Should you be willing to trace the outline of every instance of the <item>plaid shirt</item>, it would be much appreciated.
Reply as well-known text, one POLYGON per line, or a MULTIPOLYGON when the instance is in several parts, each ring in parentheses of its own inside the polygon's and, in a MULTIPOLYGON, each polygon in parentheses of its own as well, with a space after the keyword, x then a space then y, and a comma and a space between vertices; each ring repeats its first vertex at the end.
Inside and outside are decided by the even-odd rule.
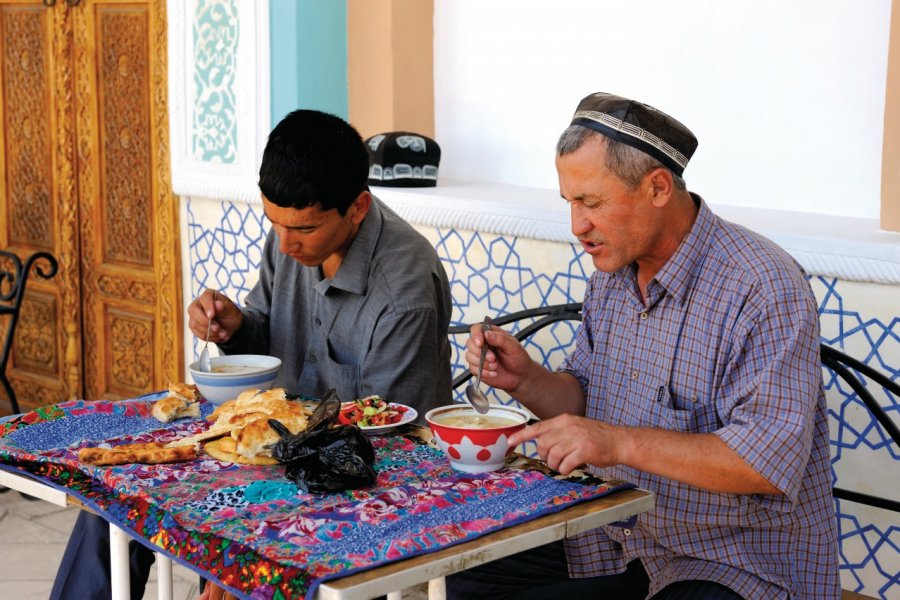
POLYGON ((785 495, 738 495, 712 492, 623 466, 593 470, 602 476, 626 479, 658 494, 655 510, 640 516, 632 527, 608 526, 566 541, 570 572, 575 577, 618 573, 633 558, 641 558, 651 579, 650 596, 676 580, 697 579, 717 581, 749 599, 827 599, 840 597, 836 520, 831 493, 829 439, 821 375, 817 304, 801 266, 768 239, 716 217, 696 195, 700 210, 694 226, 677 251, 648 285, 648 305, 642 303, 634 266, 612 273, 594 272, 589 282, 575 348, 561 369, 578 378, 587 396, 587 416, 613 424, 662 428, 686 432, 713 432, 785 495))

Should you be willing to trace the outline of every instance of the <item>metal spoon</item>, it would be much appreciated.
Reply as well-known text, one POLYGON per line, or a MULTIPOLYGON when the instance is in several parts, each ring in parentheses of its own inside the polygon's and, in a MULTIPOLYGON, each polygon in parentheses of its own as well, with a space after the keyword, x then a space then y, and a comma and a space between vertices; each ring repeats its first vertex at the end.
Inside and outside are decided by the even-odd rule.
POLYGON ((209 318, 205 342, 199 358, 199 367, 201 371, 208 372, 212 372, 211 361, 208 348, 211 326, 211 320, 209 318))
MULTIPOLYGON (((477 412, 484 414, 488 412, 490 407, 490 402, 480 389, 481 378, 486 354, 488 347, 486 340, 484 340, 482 345, 479 362, 479 365, 475 383, 467 386, 465 390, 466 396, 469 402, 477 412)), ((485 316, 482 326, 482 332, 489 331, 493 325, 489 316, 485 316)))

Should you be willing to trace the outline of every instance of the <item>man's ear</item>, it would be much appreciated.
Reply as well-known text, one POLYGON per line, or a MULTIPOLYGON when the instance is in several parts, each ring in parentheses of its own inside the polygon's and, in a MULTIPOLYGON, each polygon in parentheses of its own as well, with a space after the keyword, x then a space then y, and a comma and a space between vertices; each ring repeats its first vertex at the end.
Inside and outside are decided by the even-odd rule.
POLYGON ((364 190, 357 197, 351 206, 351 210, 353 211, 352 220, 354 224, 359 224, 366 216, 371 205, 372 198, 371 194, 368 190, 364 190))
POLYGON ((649 172, 645 177, 645 181, 647 185, 647 193, 652 203, 656 206, 663 206, 669 201, 675 188, 674 181, 671 173, 667 168, 659 167, 649 172))

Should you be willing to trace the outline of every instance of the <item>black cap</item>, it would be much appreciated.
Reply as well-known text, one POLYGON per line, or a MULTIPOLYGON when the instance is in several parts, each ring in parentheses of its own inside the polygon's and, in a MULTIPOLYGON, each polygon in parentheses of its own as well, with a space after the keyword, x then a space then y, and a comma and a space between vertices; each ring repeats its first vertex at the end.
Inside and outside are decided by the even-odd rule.
POLYGON ((636 101, 603 92, 590 95, 581 100, 573 116, 571 124, 587 127, 601 134, 638 149, 654 157, 680 177, 697 147, 698 141, 691 131, 678 121, 650 106, 636 101))
POLYGON ((436 187, 441 150, 439 146, 432 138, 416 133, 399 131, 378 134, 370 137, 365 142, 369 155, 369 167, 368 184, 376 186, 405 187, 436 187))

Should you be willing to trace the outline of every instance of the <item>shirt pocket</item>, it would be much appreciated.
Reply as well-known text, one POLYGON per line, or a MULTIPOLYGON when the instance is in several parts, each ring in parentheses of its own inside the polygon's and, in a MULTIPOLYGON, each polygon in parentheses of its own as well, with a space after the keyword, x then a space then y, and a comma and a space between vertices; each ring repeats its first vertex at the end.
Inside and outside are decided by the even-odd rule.
POLYGON ((666 389, 663 397, 660 401, 659 411, 661 422, 659 426, 676 431, 700 433, 712 432, 721 427, 718 418, 714 402, 703 403, 699 399, 681 397, 672 393, 670 389, 666 389))
POLYGON ((322 358, 323 363, 321 367, 321 378, 334 382, 333 386, 339 389, 344 388, 359 389, 360 371, 360 366, 359 361, 355 361, 350 357, 345 357, 339 360, 333 351, 329 341, 326 355, 322 358))

